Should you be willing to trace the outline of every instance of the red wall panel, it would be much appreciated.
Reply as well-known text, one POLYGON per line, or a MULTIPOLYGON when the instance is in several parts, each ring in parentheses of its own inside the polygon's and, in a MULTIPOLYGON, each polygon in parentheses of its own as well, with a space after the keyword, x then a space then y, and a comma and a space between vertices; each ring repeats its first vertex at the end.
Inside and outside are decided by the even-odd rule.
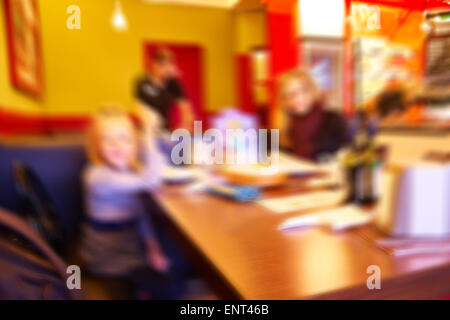
POLYGON ((236 90, 238 98, 238 105, 241 110, 247 112, 256 112, 256 108, 255 104, 253 100, 252 87, 252 71, 251 58, 250 54, 239 54, 235 56, 236 76, 236 90))

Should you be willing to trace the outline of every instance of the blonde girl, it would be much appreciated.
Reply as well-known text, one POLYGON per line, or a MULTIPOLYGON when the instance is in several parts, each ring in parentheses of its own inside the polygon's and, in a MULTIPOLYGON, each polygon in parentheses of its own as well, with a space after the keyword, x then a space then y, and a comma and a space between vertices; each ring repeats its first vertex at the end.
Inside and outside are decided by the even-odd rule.
POLYGON ((106 277, 118 277, 130 279, 138 292, 145 292, 156 298, 174 298, 173 284, 170 279, 170 262, 159 247, 143 198, 150 191, 158 187, 163 159, 155 147, 153 134, 155 123, 153 115, 144 109, 140 110, 138 120, 141 125, 139 130, 127 113, 117 106, 103 106, 94 119, 89 132, 88 153, 90 163, 84 171, 83 178, 87 216, 82 227, 82 233, 80 253, 85 269, 93 274, 106 277))

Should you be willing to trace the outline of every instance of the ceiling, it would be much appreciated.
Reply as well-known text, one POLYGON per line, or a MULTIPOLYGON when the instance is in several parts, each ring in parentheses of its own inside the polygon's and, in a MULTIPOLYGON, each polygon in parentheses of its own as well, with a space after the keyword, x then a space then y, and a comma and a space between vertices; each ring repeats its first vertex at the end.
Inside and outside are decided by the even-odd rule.
POLYGON ((144 0, 142 1, 150 3, 169 4, 184 4, 189 5, 208 6, 212 7, 231 8, 240 0, 144 0))
POLYGON ((169 4, 183 4, 190 5, 205 6, 223 8, 227 8, 250 9, 254 9, 261 6, 261 0, 141 0, 148 3, 169 4))

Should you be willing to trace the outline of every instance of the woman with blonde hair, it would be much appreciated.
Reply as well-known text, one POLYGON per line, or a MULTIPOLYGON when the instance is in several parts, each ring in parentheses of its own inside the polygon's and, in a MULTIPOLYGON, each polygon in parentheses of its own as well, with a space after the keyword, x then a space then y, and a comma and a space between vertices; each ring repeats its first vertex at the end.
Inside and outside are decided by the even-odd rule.
POLYGON ((279 78, 278 87, 278 103, 281 111, 280 140, 281 147, 287 148, 298 156, 306 159, 317 160, 324 156, 336 153, 342 147, 349 143, 349 134, 345 120, 341 115, 325 108, 323 95, 312 76, 306 71, 302 69, 295 69, 287 72, 279 78))
POLYGON ((89 132, 88 151, 90 163, 84 171, 83 178, 87 216, 82 227, 80 253, 84 269, 97 276, 129 279, 135 287, 137 293, 155 298, 168 299, 177 298, 177 290, 171 272, 171 263, 160 248, 153 229, 143 196, 158 187, 163 160, 154 143, 155 119, 149 110, 142 108, 138 117, 140 128, 135 125, 127 113, 117 106, 103 106, 95 117, 89 132))

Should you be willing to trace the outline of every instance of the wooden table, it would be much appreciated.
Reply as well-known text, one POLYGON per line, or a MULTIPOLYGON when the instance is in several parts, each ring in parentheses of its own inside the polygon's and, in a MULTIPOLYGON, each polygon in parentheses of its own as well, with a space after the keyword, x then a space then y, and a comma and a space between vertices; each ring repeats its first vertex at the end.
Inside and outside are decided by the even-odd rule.
MULTIPOLYGON (((373 226, 360 227, 351 231, 337 233, 317 228, 287 232, 277 231, 277 226, 288 217, 297 216, 302 213, 276 214, 255 203, 242 204, 206 194, 188 194, 183 186, 166 186, 156 195, 156 199, 165 210, 170 220, 191 245, 196 249, 233 290, 236 298, 253 299, 395 299, 439 298, 450 293, 450 255, 439 255, 407 257, 391 257, 374 245, 374 239, 381 236, 373 226), (368 290, 366 283, 369 276, 366 272, 369 265, 378 265, 381 270, 381 290, 368 290)), ((285 188, 268 192, 269 196, 289 194, 306 190, 301 182, 295 180, 285 188)))

